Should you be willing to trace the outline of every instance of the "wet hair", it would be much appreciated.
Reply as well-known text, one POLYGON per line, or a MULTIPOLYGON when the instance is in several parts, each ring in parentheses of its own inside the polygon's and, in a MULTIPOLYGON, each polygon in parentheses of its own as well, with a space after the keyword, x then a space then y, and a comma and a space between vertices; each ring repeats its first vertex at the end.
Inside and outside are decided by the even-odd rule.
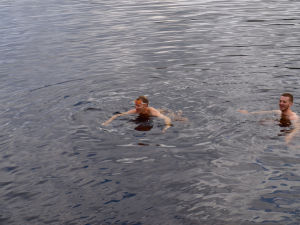
POLYGON ((294 103, 293 102, 293 95, 289 93, 284 93, 280 96, 289 97, 290 102, 294 103))
POLYGON ((144 103, 148 105, 149 103, 149 102, 146 96, 140 96, 136 99, 137 100, 135 101, 140 100, 144 103))

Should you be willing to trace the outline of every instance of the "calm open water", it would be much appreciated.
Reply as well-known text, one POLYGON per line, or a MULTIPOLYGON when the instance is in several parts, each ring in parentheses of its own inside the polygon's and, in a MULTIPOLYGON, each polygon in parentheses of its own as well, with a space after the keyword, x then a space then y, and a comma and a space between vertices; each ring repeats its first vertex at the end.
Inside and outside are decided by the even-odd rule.
POLYGON ((282 92, 291 92, 295 97, 294 110, 300 112, 300 2, 296 0, 233 0, 229 1, 217 0, 117 0, 113 1, 93 0, 49 0, 45 1, 25 0, 1 0, 0 5, 0 126, 0 224, 117 225, 300 225, 300 134, 287 146, 284 141, 284 133, 277 123, 261 123, 262 119, 275 119, 273 115, 251 116, 239 114, 236 109, 260 110, 277 109, 278 99, 282 92), (134 116, 118 118, 105 128, 100 124, 115 113, 130 110, 133 106, 133 100, 140 95, 147 95, 152 106, 176 111, 181 109, 190 122, 174 122, 174 126, 162 135, 163 121, 154 118, 149 125, 149 131, 140 131, 134 116))

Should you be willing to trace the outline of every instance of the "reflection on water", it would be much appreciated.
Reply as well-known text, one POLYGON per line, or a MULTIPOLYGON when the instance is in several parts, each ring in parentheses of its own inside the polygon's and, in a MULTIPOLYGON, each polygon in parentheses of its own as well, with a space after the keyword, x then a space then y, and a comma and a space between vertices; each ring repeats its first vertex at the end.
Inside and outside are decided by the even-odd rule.
POLYGON ((261 126, 259 117, 245 117, 237 113, 237 109, 262 110, 275 109, 280 93, 291 92, 295 97, 294 110, 299 109, 299 97, 300 2, 290 0, 273 1, 249 0, 217 1, 213 0, 137 1, 120 0, 116 1, 79 1, 61 0, 37 1, 5 0, 0 3, 1 26, 0 53, 0 198, 2 203, 0 209, 0 224, 136 224, 203 224, 207 225, 256 224, 294 225, 299 223, 300 217, 300 151, 299 134, 288 146, 278 133, 291 128, 278 126, 278 121, 261 126), (163 122, 154 118, 144 120, 134 117, 120 118, 106 127, 100 126, 113 112, 130 110, 133 99, 141 95, 148 95, 152 107, 169 109, 173 112, 180 112, 189 122, 173 121, 173 125, 162 135, 163 122))
POLYGON ((130 120, 130 122, 134 122, 137 126, 134 129, 138 131, 148 131, 152 129, 153 127, 153 123, 152 118, 151 118, 147 116, 140 115, 138 116, 134 119, 130 120))
POLYGON ((263 119, 259 121, 259 124, 265 126, 267 126, 271 128, 276 128, 276 126, 279 126, 280 129, 279 130, 278 136, 284 136, 289 133, 290 133, 295 129, 290 120, 286 118, 282 117, 279 119, 263 119))
POLYGON ((291 121, 287 118, 283 117, 281 117, 279 121, 279 126, 282 127, 288 127, 292 125, 291 121))

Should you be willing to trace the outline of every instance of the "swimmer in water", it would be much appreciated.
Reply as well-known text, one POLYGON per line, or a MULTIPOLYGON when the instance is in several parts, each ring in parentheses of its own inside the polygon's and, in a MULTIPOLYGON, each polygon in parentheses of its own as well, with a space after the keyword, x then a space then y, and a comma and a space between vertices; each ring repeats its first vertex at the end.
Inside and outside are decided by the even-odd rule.
POLYGON ((287 143, 289 143, 295 135, 299 132, 300 128, 299 117, 296 113, 291 110, 291 108, 293 104, 293 95, 289 93, 284 93, 280 96, 279 105, 279 110, 261 111, 249 112, 246 110, 237 110, 241 113, 246 114, 258 114, 275 113, 279 115, 280 115, 280 125, 284 126, 288 125, 293 125, 294 129, 288 134, 285 137, 286 144, 287 143))
POLYGON ((165 123, 165 128, 164 126, 163 132, 164 132, 169 128, 172 126, 170 118, 164 115, 158 110, 152 107, 148 107, 149 103, 148 99, 144 96, 140 96, 134 101, 135 103, 135 108, 130 110, 126 112, 120 113, 113 116, 101 125, 106 126, 111 122, 118 117, 126 115, 134 114, 138 114, 139 116, 146 117, 157 117, 163 119, 165 123))

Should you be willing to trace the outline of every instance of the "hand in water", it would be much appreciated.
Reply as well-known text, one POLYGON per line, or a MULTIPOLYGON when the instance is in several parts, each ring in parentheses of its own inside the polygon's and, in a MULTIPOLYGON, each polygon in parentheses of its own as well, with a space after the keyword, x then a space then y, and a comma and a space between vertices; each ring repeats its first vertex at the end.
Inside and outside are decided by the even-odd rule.
POLYGON ((110 123, 109 122, 106 122, 102 123, 102 126, 106 126, 110 123))
POLYGON ((247 114, 250 113, 246 110, 239 110, 237 111, 243 114, 247 114))
POLYGON ((165 133, 167 129, 171 127, 171 125, 166 125, 162 131, 162 133, 165 133))

